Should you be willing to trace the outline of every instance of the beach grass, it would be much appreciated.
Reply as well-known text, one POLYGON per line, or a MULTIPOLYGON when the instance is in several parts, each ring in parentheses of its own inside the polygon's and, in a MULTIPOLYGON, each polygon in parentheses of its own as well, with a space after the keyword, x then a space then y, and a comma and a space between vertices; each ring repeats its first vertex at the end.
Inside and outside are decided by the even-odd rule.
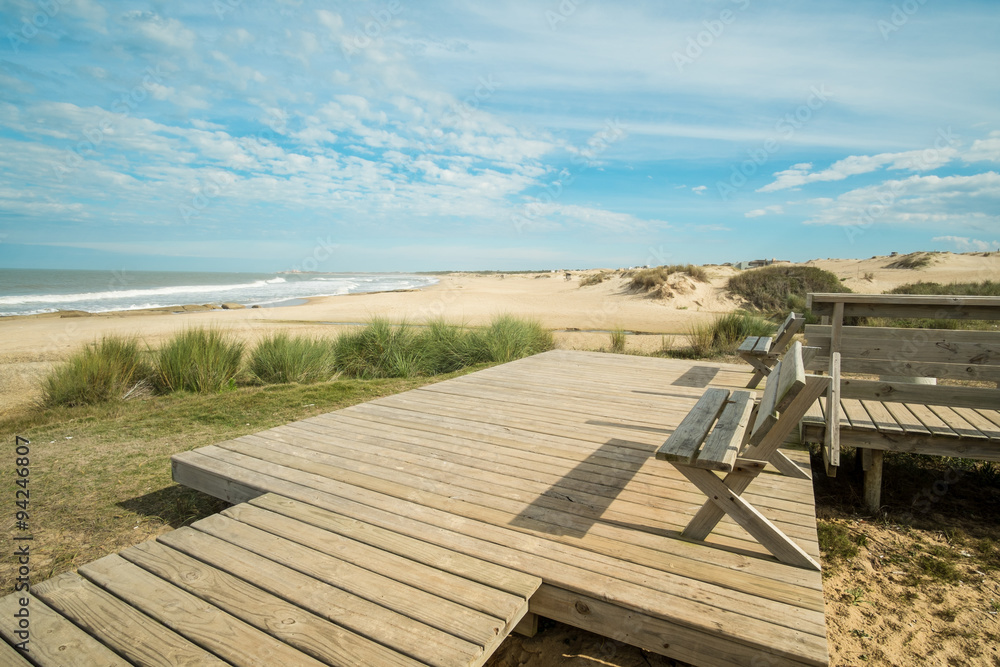
POLYGON ((685 273, 693 279, 700 282, 709 282, 708 272, 703 267, 688 264, 686 265, 667 265, 640 270, 633 275, 629 286, 631 290, 647 292, 666 283, 670 275, 677 273, 685 273))
POLYGON ((42 390, 42 400, 45 406, 63 405, 72 406, 93 404, 109 401, 120 401, 148 390, 152 375, 152 368, 139 340, 133 337, 107 336, 77 352, 44 379, 42 390))
POLYGON ((470 330, 470 344, 476 359, 484 362, 505 363, 551 349, 554 343, 552 334, 537 321, 518 317, 507 314, 503 314, 494 317, 488 326, 482 329, 470 330))
POLYGON ((376 317, 359 330, 342 333, 334 344, 336 369, 349 377, 368 379, 410 377, 420 373, 420 357, 416 345, 416 334, 412 328, 404 324, 397 325, 384 318, 376 317))
POLYGON ((610 348, 612 353, 624 353, 626 348, 626 333, 621 327, 613 329, 610 333, 610 348))
POLYGON ((735 353, 738 346, 749 336, 765 336, 773 334, 776 328, 772 322, 758 315, 743 311, 721 314, 710 323, 693 325, 689 332, 689 338, 692 349, 698 356, 709 357, 735 353))
MULTIPOLYGON (((954 282, 945 284, 923 281, 902 285, 886 292, 888 294, 919 295, 996 296, 1000 296, 1000 282, 987 280, 980 282, 954 282)), ((955 318, 942 319, 922 318, 873 318, 859 318, 858 324, 867 326, 905 328, 987 330, 996 330, 998 325, 997 321, 983 320, 966 320, 955 318)))
POLYGON ((262 339, 252 350, 249 356, 247 371, 260 384, 312 383, 331 379, 336 374, 334 348, 330 341, 302 336, 291 336, 284 332, 279 332, 262 339))
POLYGON ((182 390, 202 393, 215 392, 234 387, 241 370, 245 345, 220 329, 191 328, 176 334, 154 354, 154 384, 158 392, 165 393, 182 390))

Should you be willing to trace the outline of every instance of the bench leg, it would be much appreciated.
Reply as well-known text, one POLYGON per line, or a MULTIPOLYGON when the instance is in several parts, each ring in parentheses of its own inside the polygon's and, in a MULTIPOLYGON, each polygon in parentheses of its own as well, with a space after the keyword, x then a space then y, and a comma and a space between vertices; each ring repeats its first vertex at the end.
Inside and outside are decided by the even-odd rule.
POLYGON ((801 479, 812 479, 811 474, 806 470, 804 470, 781 451, 777 450, 770 458, 768 462, 786 476, 801 479))
POLYGON ((742 353, 738 356, 755 368, 755 372, 748 384, 745 386, 748 388, 756 388, 762 379, 770 375, 771 367, 765 363, 759 358, 748 354, 742 353))
MULTIPOLYGON (((822 568, 815 560, 742 497, 710 471, 686 466, 674 466, 707 496, 710 504, 717 506, 732 518, 780 561, 795 566, 818 571, 822 568)), ((682 535, 691 537, 686 528, 682 535)))

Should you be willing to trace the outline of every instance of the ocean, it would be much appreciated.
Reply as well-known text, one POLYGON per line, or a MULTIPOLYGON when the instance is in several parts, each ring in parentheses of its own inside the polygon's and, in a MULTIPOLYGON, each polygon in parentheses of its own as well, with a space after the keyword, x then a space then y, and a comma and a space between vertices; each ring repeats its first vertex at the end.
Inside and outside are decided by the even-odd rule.
POLYGON ((248 306, 258 305, 264 307, 297 303, 308 297, 326 296, 420 288, 437 283, 437 278, 407 274, 321 273, 241 273, 5 269, 0 269, 0 316, 37 314, 65 310, 80 310, 94 313, 196 304, 238 303, 248 306))

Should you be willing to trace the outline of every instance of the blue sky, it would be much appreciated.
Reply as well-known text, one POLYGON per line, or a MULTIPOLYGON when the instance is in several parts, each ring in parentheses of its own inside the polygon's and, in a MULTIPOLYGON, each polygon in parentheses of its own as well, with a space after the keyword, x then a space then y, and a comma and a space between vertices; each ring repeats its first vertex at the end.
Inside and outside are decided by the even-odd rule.
POLYGON ((342 2, 218 0, 119 3, 90 0, 2 0, 0 15, 0 267, 379 271, 552 268, 730 261, 757 258, 861 257, 920 249, 967 251, 1000 248, 1000 3, 930 0, 895 2, 601 2, 594 0, 471 3, 404 0, 342 2))

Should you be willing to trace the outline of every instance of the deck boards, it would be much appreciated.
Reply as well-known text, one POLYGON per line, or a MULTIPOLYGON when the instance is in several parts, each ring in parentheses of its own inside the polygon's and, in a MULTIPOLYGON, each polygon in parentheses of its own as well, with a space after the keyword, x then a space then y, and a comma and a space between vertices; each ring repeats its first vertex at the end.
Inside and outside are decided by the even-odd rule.
MULTIPOLYGON (((359 559, 370 548, 398 554, 411 539, 424 544, 426 563, 442 552, 493 563, 498 576, 511 569, 537 576, 544 582, 529 604, 532 611, 698 665, 739 665, 758 659, 774 665, 827 665, 821 574, 780 564, 730 519, 703 543, 680 539, 679 531, 702 504, 704 496, 669 466, 652 456, 709 384, 736 389, 746 384, 746 367, 582 352, 555 351, 175 456, 174 479, 233 502, 250 502, 190 530, 232 540, 260 556, 258 542, 225 527, 228 520, 247 524, 240 532, 263 531, 292 543, 310 531, 288 531, 278 516, 336 533, 359 559)), ((818 553, 811 483, 766 472, 750 487, 747 497, 815 557, 818 553)), ((804 453, 788 451, 801 462, 804 453)))

